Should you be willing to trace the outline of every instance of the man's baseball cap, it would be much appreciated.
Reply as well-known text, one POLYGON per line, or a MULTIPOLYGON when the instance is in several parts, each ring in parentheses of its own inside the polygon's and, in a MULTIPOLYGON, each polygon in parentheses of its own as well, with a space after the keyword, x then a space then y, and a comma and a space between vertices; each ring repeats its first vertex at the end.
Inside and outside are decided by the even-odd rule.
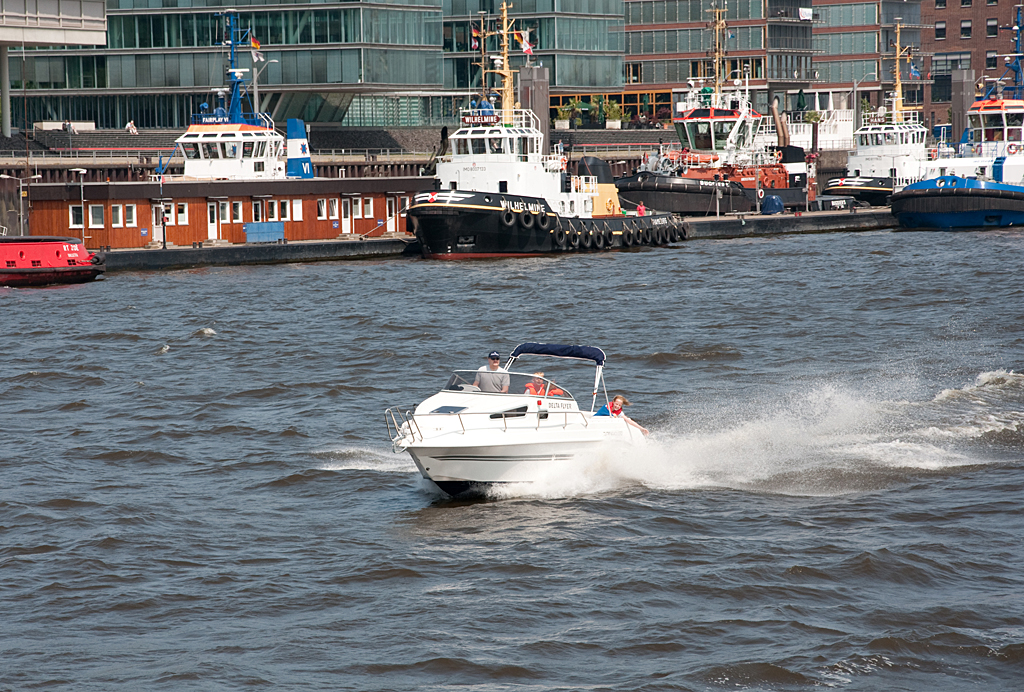
POLYGON ((493 351, 488 354, 488 358, 491 359, 500 359, 500 355, 498 351, 493 351))

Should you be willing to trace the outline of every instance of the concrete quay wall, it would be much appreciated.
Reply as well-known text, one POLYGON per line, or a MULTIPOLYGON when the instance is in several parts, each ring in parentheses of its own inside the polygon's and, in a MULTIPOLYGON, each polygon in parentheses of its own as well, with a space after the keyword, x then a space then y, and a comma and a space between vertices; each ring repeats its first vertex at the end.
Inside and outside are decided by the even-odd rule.
POLYGON ((113 250, 106 253, 106 272, 149 270, 164 270, 216 266, 229 266, 360 259, 399 256, 406 252, 412 241, 399 238, 371 238, 360 240, 325 241, 304 241, 279 244, 240 244, 221 246, 205 246, 201 248, 175 247, 152 249, 113 250))

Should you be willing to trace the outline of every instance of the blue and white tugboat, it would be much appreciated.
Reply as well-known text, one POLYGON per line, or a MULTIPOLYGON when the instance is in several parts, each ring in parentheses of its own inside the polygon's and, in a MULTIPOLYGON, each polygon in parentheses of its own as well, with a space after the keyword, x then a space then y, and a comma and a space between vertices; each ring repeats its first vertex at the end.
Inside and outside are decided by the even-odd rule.
POLYGON ((608 163, 592 157, 582 158, 576 176, 567 171, 567 159, 560 153, 543 153, 544 136, 536 113, 514 107, 513 72, 509 67, 508 46, 512 25, 507 16, 507 5, 503 2, 501 17, 502 56, 499 69, 494 70, 502 79, 499 108, 485 107, 462 111, 460 128, 449 138, 451 152, 437 159, 435 189, 416 194, 407 212, 407 230, 418 238, 424 258, 457 259, 538 255, 547 253, 618 248, 674 242, 683 239, 683 225, 670 213, 623 211, 608 163))
POLYGON ((910 185, 891 197, 891 211, 903 228, 945 230, 1003 227, 1024 224, 1024 87, 1021 60, 1021 6, 1016 8, 1014 53, 1008 57, 1007 75, 1013 73, 1014 85, 997 92, 997 80, 983 98, 972 104, 967 113, 968 126, 960 145, 957 158, 931 160, 925 167, 924 180, 910 185))

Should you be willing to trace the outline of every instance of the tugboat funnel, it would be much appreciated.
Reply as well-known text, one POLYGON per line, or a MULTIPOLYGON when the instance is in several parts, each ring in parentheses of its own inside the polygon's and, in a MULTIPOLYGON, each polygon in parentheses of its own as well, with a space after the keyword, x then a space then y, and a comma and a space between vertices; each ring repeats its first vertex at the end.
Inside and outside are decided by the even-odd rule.
POLYGON ((286 171, 288 177, 303 178, 310 178, 314 177, 304 121, 297 119, 288 119, 287 124, 287 166, 286 171))

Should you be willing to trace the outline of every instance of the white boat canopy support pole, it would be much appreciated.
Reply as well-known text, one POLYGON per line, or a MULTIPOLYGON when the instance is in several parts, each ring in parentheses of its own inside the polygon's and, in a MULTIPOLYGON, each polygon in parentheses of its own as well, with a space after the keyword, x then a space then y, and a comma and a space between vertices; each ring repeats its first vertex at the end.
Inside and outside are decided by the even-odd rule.
MULTIPOLYGON (((594 412, 596 404, 596 397, 599 391, 599 389, 603 387, 603 366, 598 364, 595 369, 595 380, 592 401, 591 412, 594 412)), ((607 401, 607 393, 605 390, 606 399, 607 401)))
POLYGON ((2 109, 2 114, 0 114, 0 134, 6 138, 11 138, 11 110, 10 87, 10 75, 8 53, 8 45, 4 44, 0 44, 0 109, 2 109))

